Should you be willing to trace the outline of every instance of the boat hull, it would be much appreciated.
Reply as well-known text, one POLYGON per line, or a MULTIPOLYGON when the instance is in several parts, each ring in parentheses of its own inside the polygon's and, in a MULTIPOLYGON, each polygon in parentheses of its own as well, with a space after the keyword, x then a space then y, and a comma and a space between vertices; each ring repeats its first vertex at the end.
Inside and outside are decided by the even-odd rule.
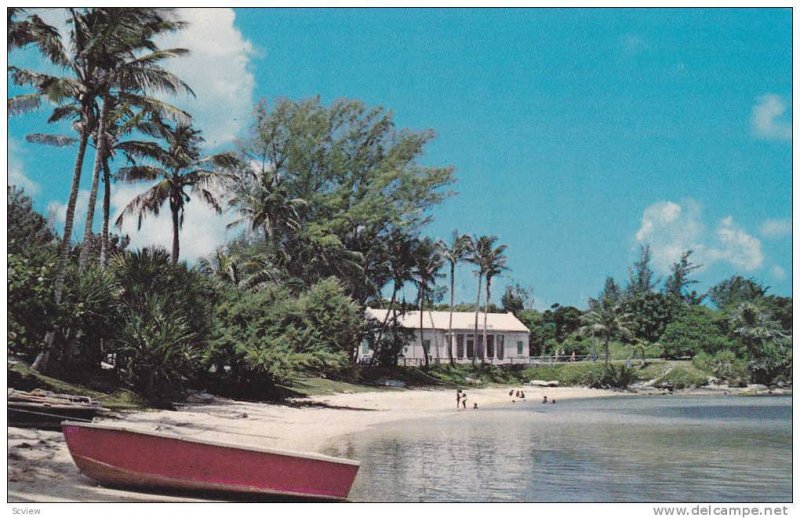
POLYGON ((358 470, 358 464, 352 461, 276 451, 261 450, 150 433, 146 433, 88 424, 64 423, 62 428, 70 453, 81 472, 104 485, 165 490, 226 492, 255 495, 276 495, 300 498, 345 500, 358 470))

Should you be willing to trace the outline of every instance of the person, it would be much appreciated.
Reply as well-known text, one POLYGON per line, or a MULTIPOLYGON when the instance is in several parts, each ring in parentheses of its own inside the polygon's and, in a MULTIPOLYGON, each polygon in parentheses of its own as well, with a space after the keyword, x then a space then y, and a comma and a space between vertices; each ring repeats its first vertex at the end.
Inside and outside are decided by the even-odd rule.
POLYGON ((478 409, 478 405, 476 401, 473 405, 473 409, 478 409))
POLYGON ((520 391, 519 396, 520 399, 525 399, 525 396, 524 391, 520 391))
POLYGON ((556 404, 556 400, 554 398, 551 402, 552 404, 556 404))
POLYGON ((461 398, 462 406, 463 409, 466 409, 467 394, 466 392, 462 392, 461 398))
POLYGON ((458 389, 457 392, 457 403, 456 405, 457 409, 459 408, 461 399, 462 398, 461 389, 458 389))
POLYGON ((514 396, 514 391, 513 389, 509 391, 509 396, 512 397, 514 396))
POLYGON ((543 404, 546 404, 547 402, 547 397, 545 394, 542 401, 543 404))
POLYGON ((571 355, 570 360, 571 362, 575 362, 576 360, 576 355, 574 350, 571 355))

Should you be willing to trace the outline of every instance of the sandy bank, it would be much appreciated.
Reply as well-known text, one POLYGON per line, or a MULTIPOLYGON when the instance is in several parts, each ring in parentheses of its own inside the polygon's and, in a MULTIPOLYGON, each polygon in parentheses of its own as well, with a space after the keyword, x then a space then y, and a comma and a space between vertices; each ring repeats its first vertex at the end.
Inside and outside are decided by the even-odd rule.
MULTIPOLYGON (((457 410, 454 390, 391 390, 312 397, 283 404, 253 403, 216 398, 209 404, 186 405, 178 411, 153 411, 129 413, 122 417, 126 426, 146 430, 161 430, 174 434, 227 442, 303 451, 319 451, 336 447, 336 438, 387 422, 445 416, 450 413, 472 411, 473 403, 478 403, 479 408, 491 405, 511 405, 508 391, 519 386, 468 390, 468 410, 457 410)), ((189 498, 115 490, 101 487, 80 473, 73 463, 60 432, 13 428, 8 428, 8 498, 10 502, 110 501, 115 502, 158 501, 197 501, 189 498)), ((580 388, 529 388, 525 389, 527 404, 538 404, 543 395, 561 400, 619 395, 617 392, 580 388)))

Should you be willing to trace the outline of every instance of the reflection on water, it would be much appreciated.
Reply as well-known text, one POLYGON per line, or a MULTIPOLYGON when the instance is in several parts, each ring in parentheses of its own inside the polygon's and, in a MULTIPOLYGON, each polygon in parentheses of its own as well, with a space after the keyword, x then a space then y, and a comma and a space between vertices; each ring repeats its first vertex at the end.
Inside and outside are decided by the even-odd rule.
POLYGON ((343 447, 363 463, 349 498, 355 501, 516 501, 597 502, 610 501, 767 502, 791 502, 791 398, 783 397, 621 397, 576 401, 547 405, 529 402, 501 408, 448 412, 444 418, 393 424, 346 438, 343 447))

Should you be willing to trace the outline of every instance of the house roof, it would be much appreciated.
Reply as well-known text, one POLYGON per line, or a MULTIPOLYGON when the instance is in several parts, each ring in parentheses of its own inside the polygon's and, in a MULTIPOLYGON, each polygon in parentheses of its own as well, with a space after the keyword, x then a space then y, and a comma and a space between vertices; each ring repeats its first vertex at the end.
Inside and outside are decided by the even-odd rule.
MULTIPOLYGON (((492 331, 530 332, 526 326, 511 313, 488 313, 486 329, 492 331)), ((423 329, 432 329, 445 330, 449 329, 450 311, 424 311, 423 318, 423 329)), ((475 312, 453 312, 453 330, 475 330, 475 312)), ((419 311, 408 311, 401 313, 394 311, 401 326, 411 329, 418 329, 420 324, 419 311)), ((386 317, 388 310, 367 308, 368 315, 382 322, 386 317)), ((478 329, 483 331, 484 319, 484 313, 480 311, 478 321, 478 329)))

